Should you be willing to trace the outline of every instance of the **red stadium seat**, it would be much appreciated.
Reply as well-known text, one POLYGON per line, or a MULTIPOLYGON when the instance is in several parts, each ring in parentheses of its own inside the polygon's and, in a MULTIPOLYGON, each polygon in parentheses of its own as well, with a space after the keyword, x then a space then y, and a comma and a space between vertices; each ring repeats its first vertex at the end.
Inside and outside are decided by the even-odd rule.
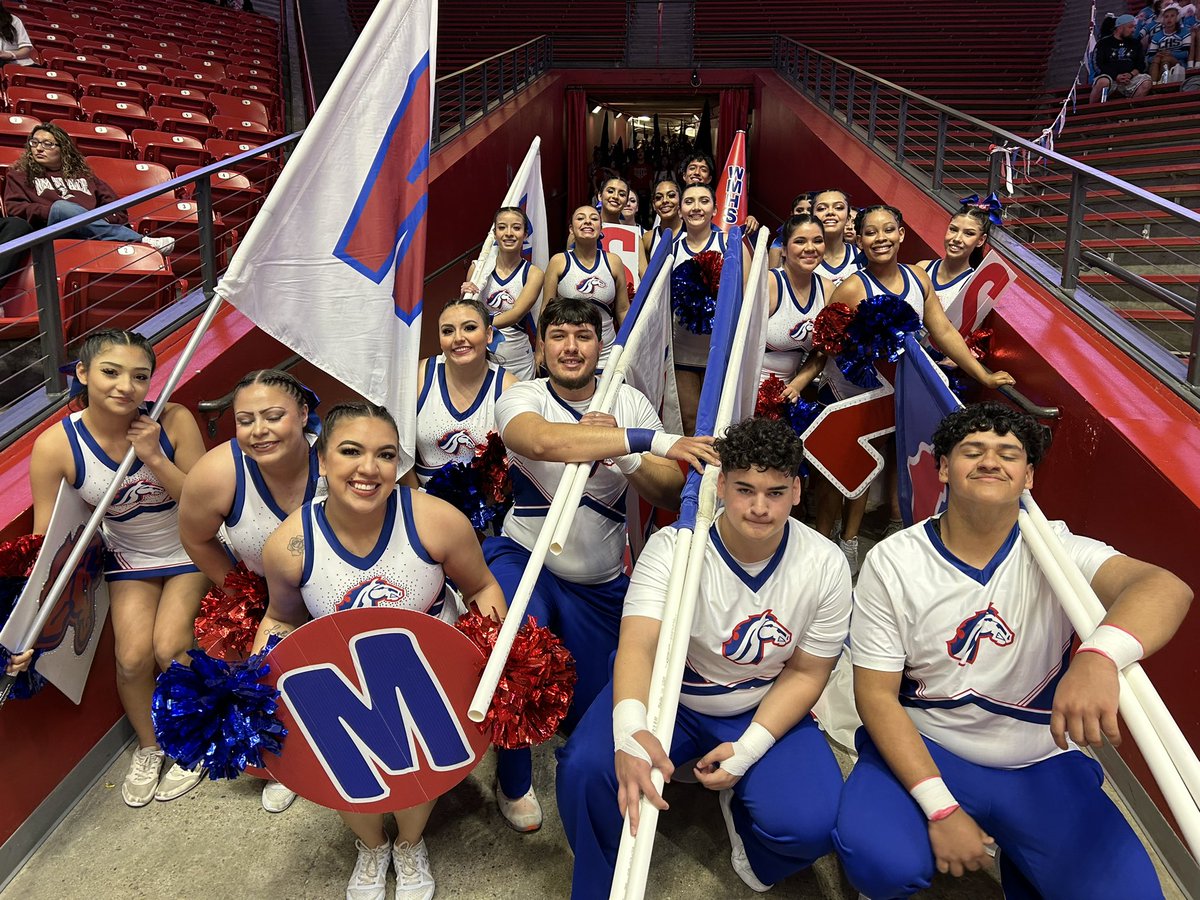
POLYGON ((282 108, 279 96, 272 90, 254 82, 245 82, 247 83, 233 84, 228 91, 236 96, 251 99, 257 99, 267 110, 271 120, 266 124, 270 125, 279 120, 282 108))
POLYGON ((226 68, 226 76, 229 81, 249 81, 261 84, 272 89, 278 83, 278 73, 273 70, 257 68, 252 66, 231 63, 226 68))
POLYGON ((125 47, 121 42, 105 37, 79 37, 74 43, 74 48, 77 52, 102 58, 113 57, 127 52, 125 47))
POLYGON ((56 44, 72 46, 77 38, 76 28, 68 25, 43 21, 36 24, 30 24, 26 30, 35 46, 39 44, 48 42, 49 38, 53 37, 56 44))
MULTIPOLYGON (((122 159, 94 156, 88 156, 87 160, 97 177, 108 184, 123 198, 171 180, 171 172, 161 164, 131 159, 122 159)), ((159 205, 176 202, 172 192, 149 201, 159 205)))
POLYGON ((228 85, 223 77, 216 77, 211 74, 199 71, 193 72, 179 70, 171 74, 170 81, 174 86, 194 88, 208 92, 218 92, 226 89, 228 85))
POLYGON ((203 141, 213 137, 223 136, 221 130, 209 122, 208 117, 199 112, 155 105, 149 108, 148 113, 156 122, 160 131, 191 136, 203 141))
MULTIPOLYGON (((4 146, 0 148, 0 194, 2 194, 4 183, 7 177, 7 173, 9 168, 24 152, 23 148, 4 146)), ((214 192, 214 206, 215 204, 215 190, 214 192)))
POLYGON ((191 137, 146 129, 136 129, 133 134, 133 140, 138 149, 143 160, 161 163, 171 169, 181 164, 202 166, 211 162, 211 153, 204 144, 191 137))
POLYGON ((203 57, 198 58, 193 56, 181 56, 178 60, 177 66, 186 72, 204 74, 222 82, 225 78, 225 69, 224 65, 214 60, 203 57))
POLYGON ((137 51, 134 55, 134 62, 140 64, 146 64, 160 68, 178 67, 179 51, 162 49, 153 51, 137 51))
POLYGON ((213 108, 212 104, 208 101, 206 92, 190 88, 179 88, 159 85, 150 87, 150 93, 155 105, 185 110, 190 110, 209 115, 213 108))
POLYGON ((275 139, 282 135, 272 132, 259 122, 228 116, 217 115, 212 120, 212 124, 219 132, 219 136, 229 140, 243 142, 261 143, 275 139))
POLYGON ((209 93, 208 98, 217 115, 233 117, 242 120, 248 120, 257 122, 265 127, 270 128, 270 118, 267 106, 261 101, 251 97, 243 97, 222 93, 209 93))
MULTIPOLYGON (((243 236, 249 223, 257 212, 263 201, 263 191, 252 185, 246 175, 236 171, 223 169, 209 176, 209 180, 211 187, 214 211, 220 215, 226 226, 236 229, 243 236)), ((200 166, 182 165, 175 170, 177 176, 181 177, 196 171, 200 166)), ((193 197, 195 192, 195 184, 184 187, 183 192, 186 197, 193 197)))
MULTIPOLYGON (((177 242, 169 260, 173 272, 180 277, 198 280, 201 263, 198 204, 194 201, 171 199, 168 203, 161 197, 132 205, 128 213, 134 228, 143 234, 172 237, 177 242)), ((225 224, 219 215, 214 214, 214 240, 218 267, 227 265, 237 234, 225 224)))
POLYGON ((43 50, 40 55, 47 68, 68 71, 76 75, 84 74, 109 75, 108 67, 100 58, 63 50, 43 50))
POLYGON ((144 107, 150 106, 151 98, 145 86, 138 82, 91 75, 83 75, 78 77, 78 85, 82 90, 83 96, 103 97, 111 100, 136 103, 144 107))
POLYGON ((81 105, 89 120, 95 124, 114 125, 130 132, 141 127, 154 128, 155 122, 140 104, 100 97, 87 97, 82 98, 81 105))
POLYGON ((76 78, 71 72, 50 69, 46 69, 35 66, 6 66, 4 74, 9 87, 29 87, 78 96, 79 90, 76 78))
MULTIPOLYGON (((255 156, 237 163, 231 163, 229 167, 244 174, 256 185, 268 185, 273 182, 281 167, 277 152, 255 156)), ((222 161, 246 152, 259 146, 259 142, 238 142, 221 139, 211 139, 204 144, 214 161, 222 161)))
POLYGON ((67 118, 80 119, 84 117, 79 103, 72 94, 29 87, 13 87, 8 90, 7 95, 12 112, 37 118, 44 121, 56 118, 67 118))
POLYGON ((0 115, 0 146, 24 148, 27 143, 34 128, 42 122, 38 118, 8 113, 0 115))
POLYGON ((100 327, 131 328, 177 299, 177 287, 173 274, 158 251, 142 243, 130 244, 102 241, 59 240, 54 242, 56 261, 63 298, 67 311, 64 317, 69 335, 81 335, 100 327))
POLYGON ((136 158, 136 149, 128 135, 122 128, 112 125, 97 124, 90 122, 63 120, 54 120, 53 124, 57 125, 69 134, 81 154, 130 159, 136 158))
POLYGON ((56 5, 45 5, 41 7, 42 20, 50 25, 61 25, 76 30, 80 28, 90 28, 92 24, 92 17, 78 11, 72 11, 56 5))
POLYGON ((130 62, 115 58, 106 61, 110 64, 112 78, 137 81, 148 86, 152 84, 165 84, 169 81, 164 75, 160 66, 150 64, 130 62))
POLYGON ((129 50, 133 53, 146 52, 153 53, 166 51, 176 57, 182 54, 182 46, 176 43, 149 37, 137 37, 130 40, 129 50))

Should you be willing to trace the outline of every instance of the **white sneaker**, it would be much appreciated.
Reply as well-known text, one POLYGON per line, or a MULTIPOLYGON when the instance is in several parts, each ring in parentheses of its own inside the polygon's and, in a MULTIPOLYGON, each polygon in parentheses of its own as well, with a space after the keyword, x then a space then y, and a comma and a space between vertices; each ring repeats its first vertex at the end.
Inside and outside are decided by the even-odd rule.
POLYGON ((422 839, 414 845, 407 842, 396 842, 392 849, 392 858, 397 877, 395 896, 396 900, 432 900, 436 887, 432 874, 425 843, 422 839))
POLYGON ((532 787, 521 798, 509 800, 497 782, 495 790, 495 795, 499 811, 511 828, 522 833, 530 833, 539 830, 543 821, 543 815, 541 807, 532 787))
POLYGON ((838 540, 839 546, 844 554, 849 565, 851 576, 854 577, 858 574, 859 568, 859 542, 857 537, 848 540, 842 539, 838 540))
POLYGON ((374 849, 366 847, 361 841, 356 839, 355 845, 358 850, 357 860, 346 890, 346 900, 386 900, 386 884, 392 849, 391 841, 387 841, 381 846, 374 849))
POLYGON ((270 813, 280 813, 288 809, 296 799, 297 794, 276 781, 271 780, 265 783, 262 791, 261 802, 263 809, 270 813))
POLYGON ((175 239, 171 237, 159 237, 143 236, 141 242, 159 251, 164 257, 168 256, 173 252, 175 245, 175 239))
POLYGON ((774 886, 765 884, 757 878, 747 858, 743 842, 736 830, 731 811, 732 789, 726 789, 719 792, 719 803, 731 845, 731 863, 732 867, 746 885, 756 892, 762 893, 769 890, 774 886))
POLYGON ((149 804, 154 798, 164 757, 163 751, 157 747, 135 748, 130 765, 122 786, 122 797, 128 806, 136 808, 149 804))
POLYGON ((163 778, 154 794, 154 798, 159 801, 169 801, 179 798, 194 788, 203 780, 206 771, 203 766, 197 765, 193 770, 185 769, 176 761, 163 778))

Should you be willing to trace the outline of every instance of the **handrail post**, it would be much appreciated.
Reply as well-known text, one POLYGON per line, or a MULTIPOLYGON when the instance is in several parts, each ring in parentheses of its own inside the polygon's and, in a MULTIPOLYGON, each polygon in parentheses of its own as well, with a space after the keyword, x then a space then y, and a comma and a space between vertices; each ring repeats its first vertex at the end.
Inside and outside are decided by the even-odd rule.
POLYGON ((466 111, 467 107, 466 94, 466 78, 465 74, 459 74, 459 125, 460 133, 466 130, 466 126, 467 116, 466 111))
POLYGON ((811 66, 810 59, 811 55, 808 48, 804 47, 802 51, 803 55, 803 72, 802 91, 807 94, 810 94, 809 86, 811 66))
POLYGON ((909 101, 907 95, 902 94, 899 101, 896 146, 896 161, 898 165, 903 165, 905 158, 905 147, 909 101))
POLYGON ((499 104, 504 102, 505 93, 504 62, 504 58, 502 55, 498 61, 498 68, 499 72, 498 79, 498 87, 497 96, 499 104))
POLYGON ((1066 291, 1073 292, 1077 286, 1080 264, 1080 256, 1087 188, 1087 178, 1082 172, 1074 171, 1072 178, 1061 277, 1061 286, 1066 291))
MULTIPOLYGON (((998 197, 1001 185, 1002 167, 1006 161, 1000 157, 1006 155, 999 152, 989 152, 989 163, 988 182, 987 186, 989 195, 995 193, 998 197)), ((998 146, 1002 144, 1002 140, 996 135, 992 135, 992 142, 993 146, 998 146)))
POLYGON ((847 99, 845 119, 847 128, 852 130, 853 124, 856 87, 856 74, 852 69, 848 76, 847 99))
POLYGON ((481 112, 485 114, 489 108, 489 95, 488 86, 489 70, 489 62, 485 60, 482 64, 481 79, 481 112))
POLYGON ((838 73, 838 64, 831 61, 831 66, 828 103, 828 108, 831 114, 835 114, 838 73))
POLYGON ((944 178, 944 167, 945 149, 948 131, 948 115, 944 112, 938 112, 937 138, 931 188, 935 191, 939 190, 942 186, 944 178))
POLYGON ((1194 392, 1200 393, 1200 291, 1198 291, 1196 311, 1193 321, 1187 376, 1188 383, 1194 392))
POLYGON ((199 237, 199 247, 201 259, 201 274, 205 299, 210 302, 214 296, 217 279, 217 268, 211 182, 209 176, 204 176, 195 183, 199 237))
POLYGON ((812 95, 813 101, 819 104, 822 91, 823 60, 819 55, 815 61, 815 68, 814 87, 812 95))
POLYGON ((66 391, 67 381, 60 369, 66 362, 65 334, 58 288, 54 240, 47 240, 33 247, 32 252, 37 295, 40 349, 43 359, 43 378, 48 393, 62 393, 66 391))
POLYGON ((866 139, 868 146, 874 146, 876 137, 878 110, 878 105, 880 89, 878 82, 872 81, 871 86, 868 119, 867 137, 866 139))

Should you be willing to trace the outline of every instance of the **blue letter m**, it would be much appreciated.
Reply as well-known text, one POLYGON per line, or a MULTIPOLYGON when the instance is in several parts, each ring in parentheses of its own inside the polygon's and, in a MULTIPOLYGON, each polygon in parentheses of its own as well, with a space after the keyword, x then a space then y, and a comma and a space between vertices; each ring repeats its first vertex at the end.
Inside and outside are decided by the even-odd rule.
POLYGON ((474 754, 443 690, 410 631, 398 629, 364 633, 355 637, 349 644, 361 691, 330 663, 292 670, 279 678, 278 689, 338 793, 351 802, 369 802, 387 797, 391 791, 380 775, 380 770, 392 776, 416 771, 420 766, 415 753, 418 743, 430 768, 437 770, 455 769, 474 761, 474 754))

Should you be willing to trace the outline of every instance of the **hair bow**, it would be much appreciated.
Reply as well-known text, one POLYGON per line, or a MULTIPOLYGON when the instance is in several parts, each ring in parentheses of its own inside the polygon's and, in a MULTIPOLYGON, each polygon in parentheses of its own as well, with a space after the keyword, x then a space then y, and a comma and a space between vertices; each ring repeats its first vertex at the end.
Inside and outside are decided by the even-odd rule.
POLYGON ((80 381, 77 376, 77 367, 80 360, 76 360, 59 367, 59 372, 67 376, 68 386, 68 399, 72 400, 78 396, 86 392, 86 384, 80 381))
POLYGON ((319 396, 310 388, 302 382, 297 381, 303 392, 308 410, 308 415, 305 423, 304 430, 317 435, 321 434, 322 425, 320 417, 316 411, 320 401, 319 396))
POLYGON ((991 222, 996 225, 1002 225, 1002 204, 996 193, 992 192, 986 198, 981 200, 978 194, 973 194, 960 200, 960 204, 965 207, 973 207, 986 211, 991 222))

